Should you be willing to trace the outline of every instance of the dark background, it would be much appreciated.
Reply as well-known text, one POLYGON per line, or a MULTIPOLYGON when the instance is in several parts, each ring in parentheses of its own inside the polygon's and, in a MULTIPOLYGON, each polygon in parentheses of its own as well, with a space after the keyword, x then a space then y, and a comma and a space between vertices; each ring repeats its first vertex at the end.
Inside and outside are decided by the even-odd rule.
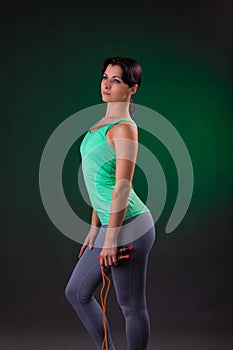
MULTIPOLYGON (((39 163, 45 144, 56 127, 73 113, 101 102, 99 87, 102 61, 109 56, 126 56, 135 58, 143 66, 143 83, 135 98, 135 102, 155 110, 168 119, 181 135, 190 153, 194 170, 194 190, 192 200, 186 215, 180 225, 170 234, 165 233, 166 224, 175 202, 177 191, 177 176, 173 162, 163 145, 139 131, 143 143, 150 148, 161 163, 167 179, 168 193, 165 209, 156 224, 157 238, 150 257, 148 275, 148 304, 151 321, 150 349, 182 349, 181 340, 187 339, 186 348, 192 349, 196 339, 202 339, 195 348, 200 348, 204 343, 202 336, 207 335, 205 349, 212 349, 218 344, 230 350, 233 314, 232 305, 232 269, 231 264, 232 244, 232 113, 233 7, 231 1, 156 1, 156 5, 148 2, 126 1, 109 2, 104 0, 96 2, 80 1, 75 3, 58 1, 54 2, 8 3, 1 11, 1 109, 2 191, 0 267, 1 271, 0 308, 1 346, 5 349, 36 349, 39 341, 38 349, 81 349, 81 341, 86 341, 82 348, 95 349, 81 323, 65 298, 64 290, 75 264, 80 245, 59 232, 49 219, 41 201, 39 189, 39 163), (172 334, 181 335, 176 342, 169 343, 172 334)), ((73 148, 68 156, 64 166, 64 184, 66 194, 78 214, 88 217, 90 211, 77 196, 77 149, 73 148)), ((124 344, 124 321, 112 291, 107 305, 112 331, 116 336, 116 342, 124 344)), ((138 169, 134 179, 135 188, 145 202, 147 197, 146 182, 141 187, 138 169)))

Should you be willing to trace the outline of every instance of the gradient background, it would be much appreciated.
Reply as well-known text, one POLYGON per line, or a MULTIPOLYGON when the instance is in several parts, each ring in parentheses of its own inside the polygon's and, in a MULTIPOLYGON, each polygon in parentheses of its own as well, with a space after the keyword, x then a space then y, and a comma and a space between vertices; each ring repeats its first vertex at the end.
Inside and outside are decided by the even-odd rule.
MULTIPOLYGON (((0 293, 0 349, 95 349, 93 343, 65 297, 64 290, 75 264, 80 245, 65 236, 53 225, 44 209, 39 192, 39 164, 44 147, 50 135, 61 122, 77 111, 101 102, 99 87, 102 61, 108 56, 121 55, 135 58, 143 66, 143 83, 133 101, 157 111, 169 120, 179 132, 189 150, 194 169, 194 189, 192 201, 184 219, 172 234, 165 234, 165 227, 175 202, 177 191, 177 176, 174 164, 165 147, 143 130, 139 130, 140 142, 150 148, 161 163, 167 179, 168 195, 164 211, 156 224, 157 239, 150 257, 148 276, 148 304, 151 321, 150 349, 220 349, 231 349, 233 344, 231 336, 233 316, 232 301, 232 270, 231 266, 232 246, 232 113, 233 6, 229 1, 156 1, 156 5, 148 2, 124 1, 111 2, 103 0, 95 3, 81 1, 77 3, 41 1, 29 5, 24 2, 17 5, 11 2, 1 13, 2 50, 1 55, 1 109, 2 191, 0 265, 1 288, 0 293)), ((80 156, 78 152, 79 139, 69 153, 64 165, 64 186, 67 197, 74 210, 89 221, 90 210, 79 196, 76 177, 80 156)), ((112 291, 107 306, 113 336, 119 349, 125 348, 124 321, 112 291)), ((143 171, 137 168, 135 172, 134 185, 136 191, 145 202, 147 196, 147 184, 143 171)))

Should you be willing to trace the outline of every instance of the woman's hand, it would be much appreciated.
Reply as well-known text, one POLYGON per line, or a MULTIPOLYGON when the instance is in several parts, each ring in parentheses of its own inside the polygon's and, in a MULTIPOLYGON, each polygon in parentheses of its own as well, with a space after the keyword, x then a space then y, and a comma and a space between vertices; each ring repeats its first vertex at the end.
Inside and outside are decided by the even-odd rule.
POLYGON ((101 252, 99 257, 100 263, 101 268, 106 268, 110 266, 115 265, 115 267, 118 263, 117 258, 117 247, 103 247, 102 251, 101 252))
POLYGON ((85 239, 85 240, 80 250, 78 257, 79 258, 80 258, 88 245, 89 249, 93 249, 94 243, 95 240, 98 234, 99 228, 100 227, 91 227, 91 228, 85 239))

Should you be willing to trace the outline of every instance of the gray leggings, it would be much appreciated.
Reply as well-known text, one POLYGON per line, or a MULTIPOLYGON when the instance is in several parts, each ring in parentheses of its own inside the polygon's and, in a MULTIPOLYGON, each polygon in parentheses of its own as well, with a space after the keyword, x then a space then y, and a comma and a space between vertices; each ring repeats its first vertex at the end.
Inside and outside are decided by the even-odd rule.
MULTIPOLYGON (((125 319, 126 334, 128 350, 146 350, 150 333, 150 322, 147 308, 146 297, 146 286, 147 264, 150 251, 154 243, 156 234, 153 219, 150 212, 146 212, 126 220, 122 224, 120 231, 118 245, 120 240, 124 242, 127 236, 131 237, 131 241, 128 240, 126 246, 132 244, 134 248, 130 254, 132 258, 119 264, 105 269, 105 273, 112 276, 113 284, 115 289, 117 300, 125 319), (138 236, 138 227, 142 230, 142 234, 138 236), (137 232, 137 238, 133 240, 134 232, 137 232)), ((102 309, 93 294, 96 289, 102 282, 102 276, 98 256, 101 250, 101 245, 104 241, 104 236, 106 231, 107 225, 102 225, 99 230, 95 243, 96 247, 91 250, 87 247, 83 254, 75 266, 65 290, 66 297, 74 309, 96 345, 97 349, 101 350, 104 334, 102 309)), ((108 344, 109 350, 115 350, 111 337, 108 324, 107 322, 108 344)))

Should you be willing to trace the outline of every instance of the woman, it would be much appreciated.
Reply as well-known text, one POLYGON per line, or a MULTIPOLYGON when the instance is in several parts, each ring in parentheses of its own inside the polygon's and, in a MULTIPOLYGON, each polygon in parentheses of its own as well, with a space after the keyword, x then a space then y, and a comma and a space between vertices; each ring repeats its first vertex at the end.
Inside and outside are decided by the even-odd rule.
MULTIPOLYGON (((103 311, 93 294, 96 289, 102 282, 102 270, 107 275, 111 274, 118 303, 123 313, 125 321, 128 350, 146 350, 150 332, 150 324, 146 302, 146 281, 147 265, 149 254, 155 240, 155 229, 152 216, 150 211, 133 190, 132 183, 138 147, 138 136, 136 123, 131 119, 130 112, 132 98, 141 84, 142 70, 140 66, 134 59, 121 57, 106 58, 103 63, 101 88, 102 100, 107 103, 106 114, 99 122, 87 132, 80 147, 84 178, 93 208, 92 212, 91 227, 80 250, 78 263, 75 267, 65 290, 67 299, 73 307, 95 343, 98 350, 102 349, 104 336, 103 311), (133 245, 129 260, 119 263, 119 246, 124 246, 133 245)), ((107 341, 108 347, 103 347, 110 350, 115 349, 107 323, 107 341)))

